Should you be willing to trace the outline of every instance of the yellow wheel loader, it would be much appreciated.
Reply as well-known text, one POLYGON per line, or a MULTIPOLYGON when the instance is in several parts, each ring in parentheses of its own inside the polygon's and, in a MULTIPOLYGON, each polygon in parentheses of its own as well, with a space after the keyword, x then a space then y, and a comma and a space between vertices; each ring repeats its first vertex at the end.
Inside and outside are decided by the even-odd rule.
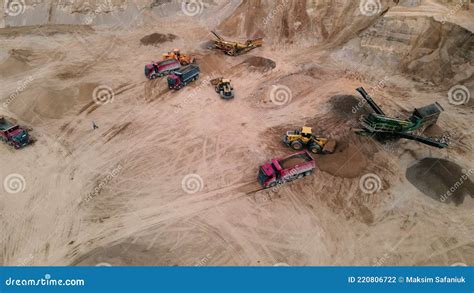
POLYGON ((312 132, 312 128, 305 126, 301 128, 293 131, 288 131, 283 138, 283 142, 288 146, 296 150, 300 150, 307 147, 310 152, 314 154, 326 154, 333 153, 335 149, 336 145, 336 141, 325 138, 315 136, 312 132))
POLYGON ((231 86, 231 81, 232 80, 221 77, 218 78, 210 80, 210 83, 215 87, 215 91, 224 99, 230 99, 234 98, 234 89, 232 85, 231 86))

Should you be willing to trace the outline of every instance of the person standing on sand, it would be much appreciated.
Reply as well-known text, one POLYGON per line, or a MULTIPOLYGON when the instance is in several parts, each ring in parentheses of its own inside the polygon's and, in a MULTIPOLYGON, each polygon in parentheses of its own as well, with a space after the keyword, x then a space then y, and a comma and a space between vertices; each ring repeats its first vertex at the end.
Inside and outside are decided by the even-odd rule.
POLYGON ((94 123, 96 122, 92 121, 92 124, 93 130, 100 128, 94 123))

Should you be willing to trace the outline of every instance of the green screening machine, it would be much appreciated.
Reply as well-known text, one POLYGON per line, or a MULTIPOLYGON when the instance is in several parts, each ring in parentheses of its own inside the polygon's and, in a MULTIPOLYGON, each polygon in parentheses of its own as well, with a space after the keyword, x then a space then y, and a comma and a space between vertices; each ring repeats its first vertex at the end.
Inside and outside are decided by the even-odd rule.
POLYGON ((375 111, 366 115, 362 115, 360 119, 361 129, 356 130, 356 134, 367 135, 372 135, 381 138, 403 138, 413 140, 432 146, 440 148, 444 148, 448 146, 444 138, 433 138, 419 135, 414 133, 420 133, 429 126, 436 124, 438 118, 441 112, 444 110, 438 102, 421 108, 416 108, 410 117, 406 120, 397 118, 387 117, 383 111, 363 88, 360 87, 356 89, 371 108, 375 111))

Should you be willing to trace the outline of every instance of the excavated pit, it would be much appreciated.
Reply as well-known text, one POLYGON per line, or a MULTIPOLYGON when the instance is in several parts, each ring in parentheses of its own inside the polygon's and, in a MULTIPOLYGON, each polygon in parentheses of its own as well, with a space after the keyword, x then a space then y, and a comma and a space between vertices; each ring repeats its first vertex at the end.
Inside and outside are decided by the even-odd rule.
POLYGON ((274 61, 270 59, 257 56, 252 56, 248 58, 242 63, 247 65, 249 70, 254 71, 260 71, 265 72, 273 69, 276 67, 276 63, 274 61))

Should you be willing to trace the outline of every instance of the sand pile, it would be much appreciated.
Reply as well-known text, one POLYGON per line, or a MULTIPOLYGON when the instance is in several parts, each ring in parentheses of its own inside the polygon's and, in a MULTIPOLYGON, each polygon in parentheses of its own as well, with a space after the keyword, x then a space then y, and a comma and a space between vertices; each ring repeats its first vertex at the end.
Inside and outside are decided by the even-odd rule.
POLYGON ((474 199, 474 184, 472 180, 474 173, 474 169, 464 169, 456 163, 444 159, 430 158, 424 158, 413 165, 406 170, 406 177, 415 187, 426 195, 438 201, 448 204, 452 202, 456 205, 461 205, 468 194, 474 199))
POLYGON ((282 166, 282 167, 286 169, 295 167, 296 165, 300 165, 306 162, 304 158, 299 156, 297 157, 293 157, 285 160, 281 162, 282 166))
POLYGON ((358 137, 354 134, 347 135, 349 136, 338 138, 337 145, 335 152, 333 154, 323 155, 317 155, 316 161, 318 168, 322 171, 338 177, 347 178, 354 178, 361 175, 370 163, 370 159, 364 148, 362 148, 358 137))
POLYGON ((334 117, 334 119, 339 120, 340 123, 343 122, 347 124, 351 127, 358 127, 359 121, 360 116, 372 112, 369 106, 356 96, 350 95, 337 95, 330 98, 329 102, 331 109, 330 115, 334 117))
POLYGON ((474 73, 472 67, 468 65, 473 57, 474 42, 472 40, 472 33, 462 27, 449 23, 440 23, 428 17, 412 17, 396 16, 398 17, 380 18, 370 27, 359 34, 360 39, 347 42, 333 57, 338 60, 346 60, 348 64, 361 70, 365 70, 374 76, 383 77, 380 73, 386 74, 391 71, 404 74, 417 81, 427 82, 435 84, 441 84, 454 78, 453 84, 466 80, 474 73))
POLYGON ((148 35, 140 39, 140 43, 144 45, 157 45, 163 43, 172 41, 176 39, 177 37, 176 35, 170 34, 166 34, 154 33, 149 35, 148 35))
POLYGON ((219 51, 217 51, 203 56, 201 55, 196 55, 196 58, 201 70, 201 72, 205 73, 209 73, 213 74, 222 73, 231 67, 231 62, 235 60, 231 57, 226 55, 219 51))
MULTIPOLYGON (((359 4, 354 1, 335 2, 322 0, 308 1, 276 1, 264 0, 262 1, 243 1, 233 14, 220 24, 219 29, 232 36, 246 37, 263 36, 268 42, 295 41, 301 41, 303 37, 310 39, 312 43, 318 43, 323 40, 340 38, 346 40, 353 38, 353 32, 360 31, 370 25, 377 16, 368 17, 360 13, 359 4)), ((380 11, 394 5, 393 1, 383 0, 380 4, 380 11)))
POLYGON ((331 97, 329 101, 332 107, 332 110, 336 113, 340 115, 344 115, 344 116, 348 115, 352 116, 356 114, 354 109, 357 109, 358 105, 360 101, 358 98, 352 95, 339 95, 331 97))

